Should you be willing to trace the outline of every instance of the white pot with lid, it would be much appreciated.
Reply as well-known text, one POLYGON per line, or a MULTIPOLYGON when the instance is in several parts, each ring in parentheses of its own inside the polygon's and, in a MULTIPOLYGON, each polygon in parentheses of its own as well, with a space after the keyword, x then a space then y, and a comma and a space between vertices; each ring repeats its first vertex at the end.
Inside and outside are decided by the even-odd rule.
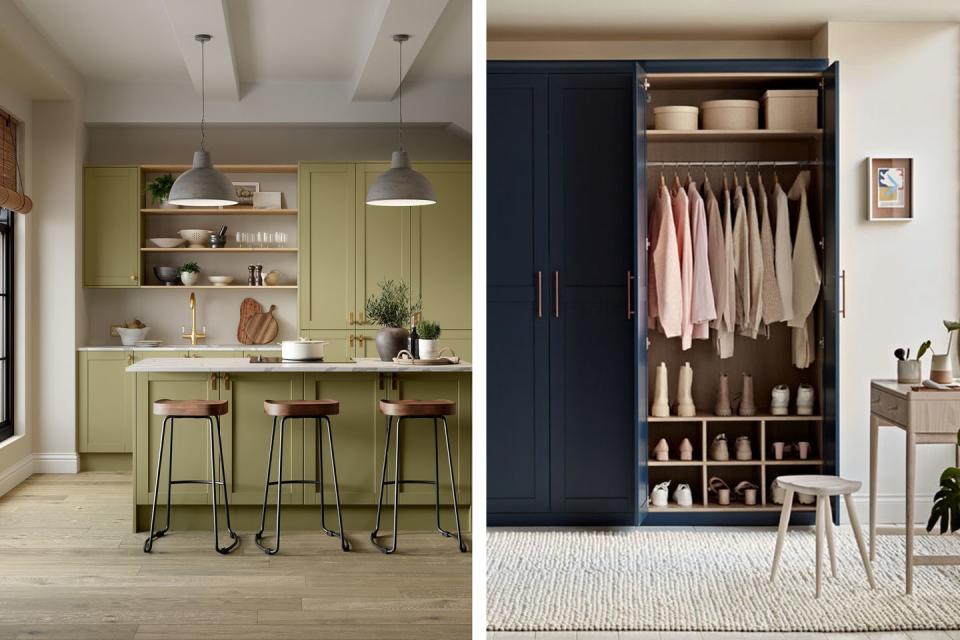
POLYGON ((316 361, 324 359, 324 347, 327 341, 310 339, 301 337, 296 340, 286 340, 281 342, 281 356, 283 360, 308 361, 312 360, 316 361))

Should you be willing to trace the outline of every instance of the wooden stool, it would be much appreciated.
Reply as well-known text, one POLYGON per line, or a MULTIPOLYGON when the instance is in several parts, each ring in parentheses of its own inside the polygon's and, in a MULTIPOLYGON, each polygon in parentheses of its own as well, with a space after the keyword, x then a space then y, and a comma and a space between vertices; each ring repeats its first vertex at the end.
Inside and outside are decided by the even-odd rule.
POLYGON ((288 484, 307 484, 319 486, 320 499, 321 527, 326 535, 340 538, 342 551, 350 551, 350 546, 343 533, 342 518, 331 422, 329 416, 339 414, 339 402, 335 400, 320 400, 264 401, 264 410, 267 415, 273 416, 273 426, 271 434, 260 526, 259 530, 255 535, 255 542, 259 548, 269 555, 277 553, 280 543, 282 486, 288 484), (314 480, 298 479, 284 481, 282 477, 283 463, 283 432, 287 419, 313 418, 317 429, 315 454, 318 473, 314 480), (325 512, 323 478, 322 439, 322 426, 325 422, 327 429, 327 436, 329 445, 339 530, 333 531, 325 527, 325 512), (272 548, 262 544, 267 504, 268 492, 271 485, 277 485, 275 544, 272 548), (277 458, 278 470, 277 481, 270 481, 274 444, 276 437, 278 417, 280 421, 280 446, 277 458))
POLYGON ((153 403, 153 415, 164 416, 162 426, 150 522, 150 534, 143 547, 145 552, 151 552, 154 540, 163 536, 169 531, 172 507, 171 496, 173 484, 206 484, 211 486, 214 533, 214 547, 218 553, 227 554, 236 549, 240 543, 240 538, 231 526, 229 505, 220 428, 220 417, 228 412, 228 401, 180 400, 161 399, 153 403), (173 452, 173 433, 174 421, 178 418, 207 419, 211 456, 211 480, 172 480, 173 452), (166 524, 162 530, 155 531, 155 519, 158 495, 160 491, 160 478, 164 452, 164 442, 168 425, 170 430, 167 491, 166 524), (217 494, 219 486, 223 488, 224 507, 226 516, 227 530, 232 541, 229 546, 221 547, 219 541, 217 494), (217 479, 217 458, 214 440, 214 427, 216 431, 216 441, 219 448, 219 458, 220 480, 217 479))
POLYGON ((453 470, 446 416, 456 414, 456 403, 448 400, 402 400, 398 401, 380 400, 378 409, 387 418, 384 456, 382 469, 375 528, 370 535, 371 542, 386 554, 393 554, 397 549, 398 525, 399 488, 400 484, 430 484, 435 486, 435 510, 437 531, 445 537, 453 537, 452 533, 442 528, 440 522, 439 453, 438 420, 442 421, 453 498, 455 519, 457 531, 456 535, 460 551, 464 552, 468 549, 462 539, 457 500, 457 490, 453 470), (434 429, 435 476, 434 480, 402 480, 400 469, 400 432, 403 421, 410 419, 432 419, 434 429), (389 548, 378 542, 384 486, 393 484, 394 490, 394 503, 392 543, 389 548), (394 416, 396 419, 395 480, 386 481, 387 466, 390 449, 390 438, 394 416))
POLYGON ((833 524, 831 514, 830 497, 843 495, 845 500, 851 525, 871 589, 875 589, 875 582, 852 496, 861 486, 860 482, 827 475, 790 475, 777 478, 778 485, 785 489, 785 493, 770 581, 773 582, 776 578, 784 540, 789 523, 794 494, 799 493, 816 496, 816 597, 820 598, 822 579, 822 549, 825 529, 832 574, 836 578, 837 570, 833 524))

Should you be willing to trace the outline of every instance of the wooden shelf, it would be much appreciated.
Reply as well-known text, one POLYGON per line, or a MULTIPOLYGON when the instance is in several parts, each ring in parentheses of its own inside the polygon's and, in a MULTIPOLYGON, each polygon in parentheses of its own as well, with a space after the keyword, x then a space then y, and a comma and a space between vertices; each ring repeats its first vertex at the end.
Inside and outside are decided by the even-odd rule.
POLYGON ((804 460, 798 459, 783 459, 781 460, 766 460, 764 465, 771 466, 821 466, 825 464, 823 460, 819 459, 808 459, 804 460))
POLYGON ((201 208, 184 207, 175 209, 167 208, 141 208, 141 214, 160 215, 213 215, 217 216, 236 215, 254 215, 263 216, 296 215, 299 209, 257 209, 250 207, 201 208))
POLYGON ((297 289, 297 285, 252 286, 250 285, 225 285, 221 286, 213 285, 196 285, 192 286, 180 285, 173 285, 169 286, 163 285, 142 285, 140 289, 156 289, 171 290, 194 289, 246 289, 269 290, 285 289, 289 290, 293 289, 297 289))
MULTIPOLYGON (((741 504, 733 504, 724 506, 712 503, 708 506, 701 505, 696 505, 689 507, 680 507, 675 504, 665 507, 649 507, 647 512, 654 513, 717 512, 779 512, 783 509, 781 505, 762 505, 748 506, 741 504)), ((816 505, 802 505, 795 503, 792 507, 791 512, 801 512, 814 511, 816 505)))
POLYGON ((699 413, 694 417, 682 417, 678 416, 656 417, 651 416, 646 419, 650 423, 681 422, 758 422, 762 421, 771 422, 796 422, 823 421, 823 417, 818 415, 807 416, 789 415, 784 415, 776 416, 769 414, 760 414, 752 416, 741 416, 737 415, 729 416, 719 416, 703 413, 699 413))
MULTIPOLYGON (((213 168, 225 173, 298 173, 298 165, 291 164, 254 165, 238 164, 216 164, 213 168)), ((192 165, 186 164, 172 164, 168 165, 159 164, 155 165, 141 165, 140 168, 143 173, 175 173, 184 172, 190 169, 192 165)))
POLYGON ((144 253, 177 253, 194 252, 201 253, 206 252, 229 253, 296 253, 299 249, 290 247, 276 248, 248 248, 244 247, 240 248, 236 247, 212 248, 207 247, 201 248, 179 247, 175 248, 143 247, 139 250, 144 253))
POLYGON ((647 130, 646 134, 648 142, 676 142, 693 141, 697 142, 718 141, 746 141, 819 139, 822 135, 822 129, 808 130, 770 130, 766 129, 748 130, 710 130, 701 129, 688 131, 672 130, 647 130))
POLYGON ((649 460, 648 465, 651 467, 697 467, 701 466, 705 463, 701 460, 687 461, 673 460, 663 461, 649 460))
POLYGON ((759 466, 764 462, 758 459, 756 460, 733 460, 721 461, 709 460, 704 463, 707 466, 759 466))
POLYGON ((699 72, 697 73, 649 73, 644 76, 650 84, 649 91, 654 92, 671 89, 710 88, 754 88, 760 90, 775 88, 817 88, 823 76, 823 72, 699 72))

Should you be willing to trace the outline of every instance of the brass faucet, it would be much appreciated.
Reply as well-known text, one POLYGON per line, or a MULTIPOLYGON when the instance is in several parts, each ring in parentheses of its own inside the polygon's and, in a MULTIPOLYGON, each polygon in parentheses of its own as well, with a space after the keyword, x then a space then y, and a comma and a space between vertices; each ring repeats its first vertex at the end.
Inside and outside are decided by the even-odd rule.
MULTIPOLYGON (((190 333, 188 334, 184 332, 182 337, 190 340, 192 346, 196 346, 200 340, 206 339, 205 329, 205 325, 202 329, 201 333, 197 333, 196 318, 196 303, 195 292, 190 294, 189 302, 191 310, 191 320, 192 324, 190 333)), ((186 331, 183 327, 181 331, 186 331)))

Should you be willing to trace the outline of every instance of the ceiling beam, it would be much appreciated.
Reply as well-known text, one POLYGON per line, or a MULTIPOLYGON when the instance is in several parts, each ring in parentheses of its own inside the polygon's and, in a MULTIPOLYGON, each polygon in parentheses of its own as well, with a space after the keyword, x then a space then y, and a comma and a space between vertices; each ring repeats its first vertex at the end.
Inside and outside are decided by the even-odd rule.
POLYGON ((201 64, 200 45, 193 37, 203 32, 212 36, 212 40, 206 44, 204 54, 205 60, 206 96, 213 99, 238 101, 240 97, 239 77, 229 29, 227 2, 223 0, 162 0, 163 4, 194 87, 199 95, 201 84, 201 64))
POLYGON ((369 32, 369 39, 361 49, 362 61, 357 73, 352 97, 353 101, 391 101, 398 90, 401 73, 404 78, 436 24, 449 0, 420 0, 414 3, 402 0, 385 0, 382 12, 376 16, 369 32), (403 44, 403 68, 398 70, 398 46, 391 37, 399 33, 409 34, 411 39, 403 44))

